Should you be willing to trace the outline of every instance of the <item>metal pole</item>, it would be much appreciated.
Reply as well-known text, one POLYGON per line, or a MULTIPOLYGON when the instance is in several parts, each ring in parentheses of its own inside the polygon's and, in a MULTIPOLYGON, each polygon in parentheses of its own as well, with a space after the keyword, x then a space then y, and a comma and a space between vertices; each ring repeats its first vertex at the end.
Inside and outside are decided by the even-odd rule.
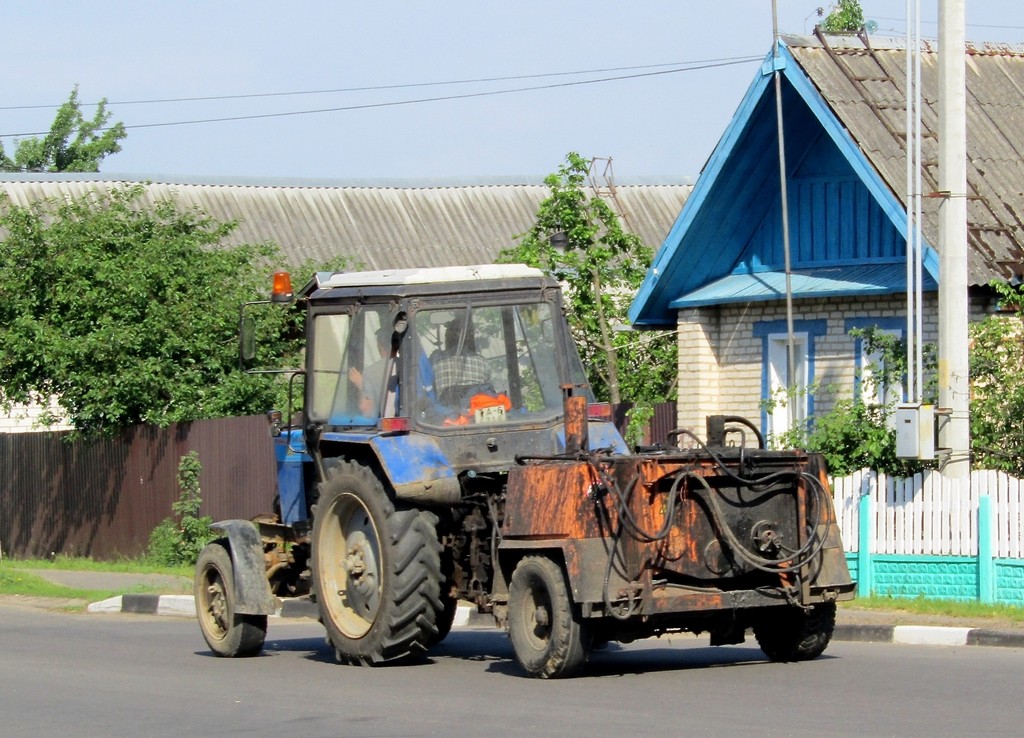
MULTIPOLYGON (((781 85, 781 75, 776 62, 774 73, 779 165, 780 169, 780 202, 785 270, 787 337, 787 386, 791 391, 795 390, 796 377, 795 342, 791 276, 791 259, 788 214, 788 198, 784 132, 781 85)), ((773 28, 773 58, 778 61, 779 37, 777 17, 777 0, 772 1, 773 28)), ((795 402, 792 398, 788 402, 795 402)))
POLYGON ((907 321, 906 336, 907 386, 907 400, 914 403, 918 398, 918 391, 915 383, 917 374, 915 369, 916 351, 915 286, 916 272, 914 268, 916 248, 915 241, 916 232, 914 220, 915 216, 915 183, 914 172, 918 166, 913 134, 914 129, 916 96, 914 92, 915 77, 914 70, 919 57, 916 52, 917 39, 913 36, 912 23, 912 0, 906 0, 906 38, 905 59, 906 79, 905 83, 906 97, 906 237, 906 299, 907 321))
POLYGON ((923 346, 924 342, 923 331, 923 246, 922 223, 923 190, 922 177, 922 98, 920 49, 921 35, 921 17, 920 0, 915 0, 915 55, 916 59, 915 70, 915 160, 916 166, 915 175, 916 179, 915 190, 916 194, 915 205, 915 242, 914 262, 915 276, 914 283, 915 287, 916 345, 915 363, 916 373, 916 393, 915 402, 923 403, 923 346))
POLYGON ((946 464, 943 474, 952 477, 966 477, 969 473, 969 446, 968 301, 966 135, 965 0, 939 0, 939 189, 942 196, 939 207, 940 258, 938 372, 940 406, 951 410, 949 417, 940 427, 940 446, 951 450, 950 463, 946 464))

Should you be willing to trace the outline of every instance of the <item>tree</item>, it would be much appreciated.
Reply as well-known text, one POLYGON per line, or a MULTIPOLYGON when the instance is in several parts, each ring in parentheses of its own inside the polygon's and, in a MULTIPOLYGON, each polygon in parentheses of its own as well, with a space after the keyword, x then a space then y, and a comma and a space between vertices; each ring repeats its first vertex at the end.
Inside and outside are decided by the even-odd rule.
MULTIPOLYGON (((42 202, 24 207, 0 199, 0 232, 6 234, 0 244, 0 388, 4 403, 40 403, 53 396, 79 432, 109 432, 138 423, 165 424, 202 418, 261 413, 278 403, 274 377, 244 374, 237 369, 237 329, 240 303, 267 292, 270 264, 280 257, 271 245, 224 247, 219 242, 233 230, 234 223, 219 223, 197 210, 180 211, 171 200, 148 209, 139 201, 144 189, 138 185, 66 201, 42 202)), ((260 360, 267 365, 282 365, 289 317, 284 311, 267 311, 260 360)))
POLYGON ((674 396, 676 371, 674 335, 626 331, 628 307, 652 260, 653 251, 634 234, 625 231, 613 209, 601 197, 589 196, 584 189, 590 162, 573 151, 558 171, 544 179, 551 192, 539 207, 535 224, 521 237, 518 245, 500 252, 500 262, 519 262, 539 267, 567 286, 568 317, 596 397, 618 403, 624 399, 646 406, 674 396), (557 248, 552 242, 564 241, 565 248, 557 248))
POLYGON ((106 157, 122 150, 119 142, 127 136, 123 123, 119 122, 107 127, 111 115, 106 109, 106 99, 101 100, 92 119, 87 121, 82 114, 76 85, 65 103, 60 106, 49 132, 41 138, 37 137, 18 140, 16 146, 13 159, 8 156, 0 143, 0 171, 11 172, 97 172, 101 161, 106 157))
MULTIPOLYGON (((859 0, 838 0, 837 4, 833 5, 821 25, 822 30, 829 33, 854 33, 860 30, 864 23, 863 13, 859 0)), ((818 16, 824 15, 824 8, 818 8, 818 16)))
POLYGON ((1002 470, 1019 477, 1024 477, 1024 328, 1024 288, 996 282, 991 285, 996 292, 1006 312, 986 316, 983 320, 970 324, 970 378, 971 382, 970 427, 973 465, 980 468, 1002 470))

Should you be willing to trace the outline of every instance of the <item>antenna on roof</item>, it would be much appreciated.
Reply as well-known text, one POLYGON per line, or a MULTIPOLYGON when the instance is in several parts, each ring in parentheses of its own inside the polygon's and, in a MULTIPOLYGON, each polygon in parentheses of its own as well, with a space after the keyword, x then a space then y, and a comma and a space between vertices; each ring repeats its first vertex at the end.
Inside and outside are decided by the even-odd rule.
POLYGON ((620 220, 625 230, 631 233, 636 233, 629 220, 628 213, 622 206, 618 199, 614 179, 611 157, 593 157, 590 161, 588 172, 588 179, 595 196, 605 199, 620 220), (600 162, 604 162, 604 166, 599 175, 597 171, 600 162), (598 181, 599 176, 603 182, 603 187, 598 181))

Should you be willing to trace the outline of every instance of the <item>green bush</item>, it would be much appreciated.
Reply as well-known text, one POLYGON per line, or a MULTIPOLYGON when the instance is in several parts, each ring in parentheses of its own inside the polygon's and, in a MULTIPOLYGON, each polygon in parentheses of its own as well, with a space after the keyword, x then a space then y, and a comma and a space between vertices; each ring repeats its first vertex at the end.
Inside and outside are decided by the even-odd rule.
POLYGON ((181 458, 178 469, 178 482, 181 492, 178 501, 172 504, 173 517, 166 518, 151 532, 146 558, 154 564, 166 566, 191 566, 195 564, 201 549, 215 536, 210 526, 213 520, 208 516, 198 516, 201 501, 199 483, 201 464, 195 451, 191 451, 181 458))

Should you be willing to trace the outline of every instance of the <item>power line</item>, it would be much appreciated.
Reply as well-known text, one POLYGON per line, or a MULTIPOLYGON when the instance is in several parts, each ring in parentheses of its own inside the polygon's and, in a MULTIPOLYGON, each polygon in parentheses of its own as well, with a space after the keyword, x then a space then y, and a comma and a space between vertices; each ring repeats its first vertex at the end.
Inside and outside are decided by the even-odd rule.
MULTIPOLYGON (((606 77, 601 78, 523 87, 422 98, 293 111, 220 117, 128 125, 124 126, 126 130, 237 121, 275 118, 390 107, 484 97, 578 86, 624 80, 635 79, 742 64, 761 60, 762 56, 738 57, 691 66, 636 74, 606 77)), ((0 134, 0 138, 47 135, 48 131, 0 134)), ((106 130, 110 127, 96 130, 106 130)))
MULTIPOLYGON (((137 100, 107 101, 107 106, 158 104, 185 102, 197 102, 328 94, 402 89, 534 79, 648 69, 667 67, 677 67, 696 64, 718 64, 724 62, 733 62, 740 63, 757 60, 762 57, 744 56, 686 62, 678 62, 603 68, 584 70, 462 79, 453 80, 326 89, 237 94, 137 100)), ((60 105, 40 105, 0 106, 0 111, 7 111, 56 108, 60 105)), ((99 103, 81 103, 82 106, 95 106, 99 103)))
MULTIPOLYGON (((1006 29, 1015 30, 1024 30, 1024 26, 1015 25, 993 24, 987 24, 969 23, 966 27, 973 28, 1006 29)), ((871 16, 875 20, 882 20, 896 22, 904 22, 906 18, 898 17, 871 16)), ((938 21, 931 21, 921 20, 922 25, 938 25, 938 21)))

